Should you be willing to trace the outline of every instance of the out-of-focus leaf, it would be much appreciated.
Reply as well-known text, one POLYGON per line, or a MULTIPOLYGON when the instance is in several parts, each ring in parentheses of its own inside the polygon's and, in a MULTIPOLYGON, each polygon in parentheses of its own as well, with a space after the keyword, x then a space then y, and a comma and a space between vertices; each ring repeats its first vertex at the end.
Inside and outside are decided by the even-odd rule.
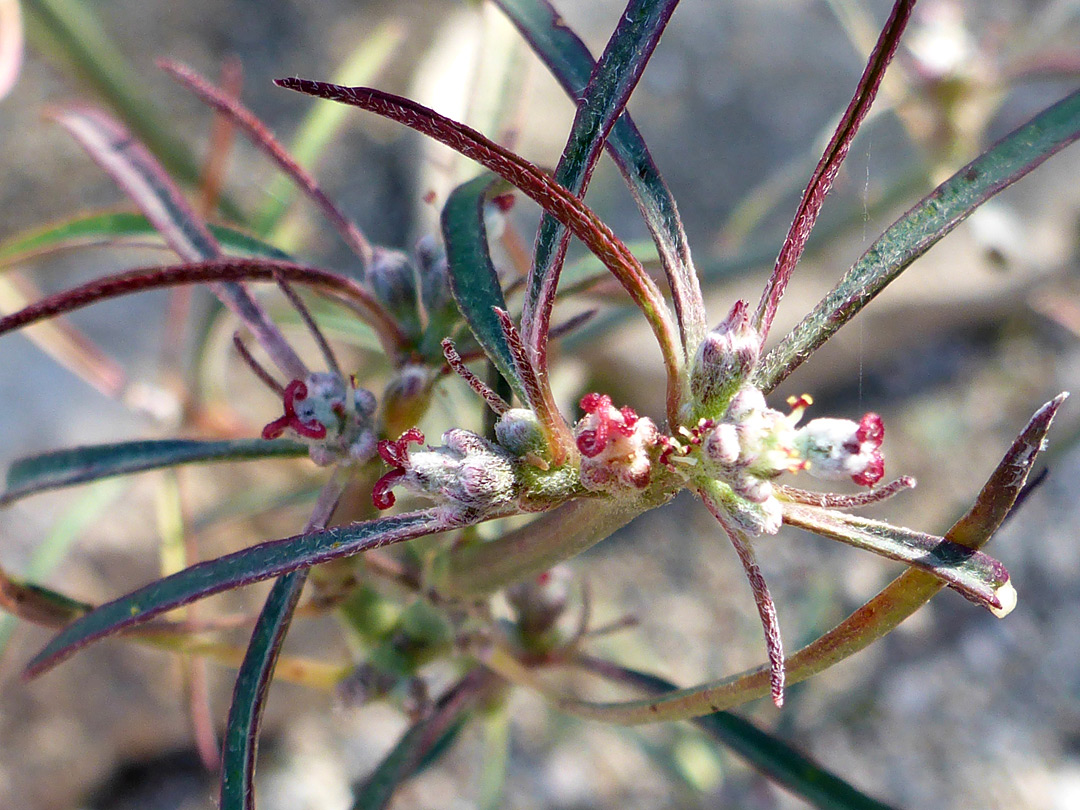
POLYGON ((150 148, 167 168, 185 182, 195 186, 199 182, 200 168, 192 153, 175 135, 176 129, 147 92, 145 81, 109 38, 94 12, 94 7, 78 0, 22 0, 31 39, 51 43, 83 76, 150 148))
POLYGON ((0 496, 0 505, 5 505, 34 493, 115 476, 185 464, 254 460, 272 457, 295 457, 308 454, 306 446, 285 440, 247 439, 220 441, 172 440, 148 440, 72 448, 20 459, 12 463, 7 472, 4 492, 0 496))
POLYGON ((0 101, 10 92, 18 79, 23 59, 23 27, 19 4, 19 0, 0 0, 0 101))
MULTIPOLYGON (((119 362, 106 353, 71 323, 64 319, 55 319, 48 322, 39 323, 22 334, 58 363, 109 398, 122 398, 128 383, 127 375, 119 362)), ((5 314, 24 310, 40 293, 33 283, 22 274, 0 276, 0 313, 5 314)))
MULTIPOLYGON (((770 779, 786 788, 809 804, 822 810, 889 810, 889 806, 862 793, 845 780, 827 770, 775 735, 763 730, 751 722, 731 712, 717 712, 696 718, 692 721, 717 742, 733 751, 770 779)), ((626 680, 651 693, 662 694, 677 689, 675 685, 655 675, 619 667, 626 680)))
POLYGON ((510 752, 510 713, 504 700, 500 700, 500 705, 486 709, 482 715, 483 735, 482 767, 480 776, 477 803, 478 810, 501 810, 504 806, 503 796, 508 771, 510 752))
MULTIPOLYGON (((59 251, 98 245, 106 246, 115 244, 119 240, 138 238, 159 242, 159 236, 156 230, 143 215, 134 212, 112 211, 74 217, 70 219, 10 237, 0 244, 0 269, 34 257, 59 251)), ((283 260, 291 259, 288 254, 255 237, 229 226, 209 225, 210 231, 228 254, 254 256, 283 260)))
POLYGON ((254 810, 253 780, 258 746, 260 722, 275 666, 284 639, 307 576, 307 569, 288 573, 276 581, 260 613, 236 680, 222 749, 221 792, 220 810, 254 810))
POLYGON ((987 200, 1021 178, 1048 158, 1080 137, 1080 90, 1036 116, 944 182, 886 230, 863 255, 836 286, 765 358, 755 373, 755 384, 767 391, 774 388, 903 271, 987 200))
POLYGON ((387 807, 398 785, 414 773, 431 753, 438 749, 444 750, 465 724, 471 711, 491 683, 491 675, 482 669, 475 669, 439 699, 435 707, 429 714, 409 728, 400 740, 369 777, 354 788, 354 802, 352 810, 380 810, 387 807))
POLYGON ((371 263, 372 247, 356 225, 327 196, 313 176, 297 163, 260 119, 242 104, 236 96, 215 86, 186 66, 176 62, 161 60, 159 65, 216 111, 222 120, 239 129, 256 148, 276 164, 279 170, 295 184, 322 212, 327 221, 337 230, 345 242, 360 259, 364 268, 371 263))
POLYGON ((461 521, 454 522, 438 509, 429 509, 303 534, 259 544, 212 560, 204 561, 101 606, 62 630, 28 665, 26 675, 33 677, 51 668, 88 644, 201 598, 371 549, 464 525, 461 521))
MULTIPOLYGON (((146 147, 132 137, 121 124, 99 110, 79 105, 71 105, 54 112, 54 118, 67 129, 93 159, 130 198, 151 223, 170 247, 183 259, 190 262, 210 260, 224 256, 221 247, 169 176, 146 147)), ((288 379, 304 379, 307 374, 306 366, 241 282, 234 281, 213 281, 210 289, 238 316, 288 379)))
MULTIPOLYGON (((400 20, 386 20, 371 32, 346 59, 338 71, 335 82, 344 85, 369 84, 380 74, 404 38, 405 28, 400 20)), ((327 146, 332 142, 347 119, 348 111, 342 106, 315 104, 302 121, 290 145, 289 151, 298 165, 312 172, 325 154, 327 146)), ((266 191, 268 201, 255 217, 255 228, 258 233, 275 236, 275 229, 295 197, 296 187, 286 176, 276 176, 266 191)))
POLYGON ((501 183, 490 175, 484 174, 455 188, 446 201, 441 214, 441 224, 446 250, 451 291, 466 322, 488 357, 522 400, 527 403, 529 399, 525 384, 516 367, 514 357, 495 309, 506 310, 506 303, 500 283, 489 253, 485 223, 485 204, 492 187, 501 183))
MULTIPOLYGON (((628 113, 623 112, 610 131, 606 146, 623 175, 651 232, 669 281, 685 344, 693 350, 705 332, 705 318, 699 285, 675 201, 660 174, 641 136, 628 113)), ((546 0, 494 0, 518 29, 534 51, 545 63, 571 99, 580 100, 593 73, 595 63, 587 47, 566 25, 564 20, 546 0)))

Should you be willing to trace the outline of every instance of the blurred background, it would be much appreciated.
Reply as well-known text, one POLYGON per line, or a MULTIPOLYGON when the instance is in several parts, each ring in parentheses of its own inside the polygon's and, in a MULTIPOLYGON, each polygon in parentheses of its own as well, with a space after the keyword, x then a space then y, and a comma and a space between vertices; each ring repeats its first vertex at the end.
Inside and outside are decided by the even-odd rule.
MULTIPOLYGON (((989 550, 1009 567, 1021 602, 1003 621, 946 591, 884 641, 792 691, 782 712, 763 701, 740 709, 877 798, 902 808, 1072 809, 1080 805, 1080 450, 1080 409, 1070 400, 1051 433, 1048 478, 999 533, 989 550)), ((1053 395, 1080 385, 1080 149, 1071 148, 993 200, 917 263, 774 395, 814 394, 812 414, 855 418, 872 409, 885 417, 887 475, 914 474, 920 485, 868 514, 939 533, 963 511, 1030 414, 1053 395)), ((853 90, 889 3, 848 0, 683 0, 629 106, 680 206, 715 323, 739 296, 756 300, 806 179, 853 90)), ((90 7, 166 117, 170 134, 203 153, 212 116, 153 65, 157 57, 177 59, 214 78, 230 58, 243 65, 243 100, 288 143, 312 104, 271 84, 278 76, 337 77, 364 41, 390 50, 374 85, 413 98, 506 141, 542 167, 556 165, 574 109, 492 7, 455 1, 99 0, 90 7)), ((1076 0, 922 1, 872 116, 857 139, 772 331, 779 337, 817 301, 886 226, 945 177, 1080 83, 1080 4, 1076 0)), ((94 647, 32 684, 19 681, 19 670, 48 634, 20 624, 0 659, 0 806, 33 810, 191 810, 214 807, 214 788, 194 754, 174 658, 112 641, 94 647)), ((763 654, 754 602, 727 539, 695 500, 679 498, 572 562, 592 584, 597 622, 633 615, 639 626, 596 643, 599 651, 687 686, 759 663, 763 654)), ((625 730, 557 716, 535 695, 515 693, 510 702, 510 764, 502 806, 509 808, 791 808, 805 806, 680 724, 625 730)), ((105 396, 21 336, 4 337, 0 354, 0 459, 78 444, 170 435, 177 409, 160 374, 167 295, 155 293, 91 307, 70 319, 127 373, 126 402, 105 396)), ((79 71, 47 45, 28 1, 29 47, 18 83, 0 105, 0 238, 80 211, 122 205, 124 197, 42 110, 96 96, 79 71)), ((70 545, 49 564, 46 582, 89 601, 109 599, 157 576, 156 482, 147 474, 126 484, 41 495, 7 509, 0 524, 0 566, 25 573, 45 538, 65 532, 70 545)), ((349 784, 371 769, 405 727, 405 717, 385 705, 352 706, 333 695, 278 683, 270 694, 259 781, 262 810, 349 807, 349 784)), ((438 201, 473 170, 396 125, 353 110, 315 169, 328 192, 376 243, 406 249, 434 227, 438 201)), ((898 573, 895 565, 787 528, 757 547, 791 649, 832 626, 898 573)), ((658 352, 633 314, 606 301, 594 324, 566 341, 554 360, 555 382, 569 413, 583 391, 599 389, 659 420, 664 385, 658 352)), ((483 750, 481 729, 469 727, 445 759, 401 788, 394 808, 474 808, 483 750)), ((184 473, 189 514, 205 517, 225 490, 280 489, 304 468, 276 462, 184 473)), ((117 269, 169 259, 128 250, 85 250, 20 267, 38 291, 54 291, 117 269)), ((304 510, 280 509, 257 521, 233 520, 198 537, 205 555, 299 530, 304 510)), ((590 189, 589 202, 626 240, 648 237, 616 171, 605 160, 590 189)), ((226 192, 245 210, 265 204, 275 173, 246 143, 236 142, 226 192)), ((302 259, 342 268, 350 261, 314 214, 302 205, 283 222, 302 259)), ((599 54, 624 5, 616 0, 554 0, 568 24, 599 54)), ((219 395, 256 431, 281 408, 236 368, 219 395)), ((343 661, 348 653, 332 620, 296 624, 287 650, 343 661)), ((234 672, 210 669, 211 704, 223 724, 234 672)), ((530 242, 538 214, 523 200, 513 210, 515 224, 530 242)), ((423 426, 431 436, 450 422, 438 411, 423 426)), ((260 594, 245 592, 222 604, 251 606, 260 594)))

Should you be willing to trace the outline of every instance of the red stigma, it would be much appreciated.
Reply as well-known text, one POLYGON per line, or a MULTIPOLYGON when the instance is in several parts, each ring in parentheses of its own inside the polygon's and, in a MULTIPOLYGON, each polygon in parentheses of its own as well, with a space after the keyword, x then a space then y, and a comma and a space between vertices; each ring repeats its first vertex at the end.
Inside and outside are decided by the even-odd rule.
POLYGON ((395 468, 378 479, 372 490, 372 500, 377 509, 386 509, 391 507, 397 502, 392 490, 398 480, 405 476, 405 468, 409 465, 408 448, 409 443, 424 444, 425 435, 418 428, 410 428, 396 440, 383 440, 378 443, 377 449, 380 456, 385 462, 395 468))
POLYGON ((394 469, 381 477, 374 485, 372 492, 372 501, 376 508, 381 510, 391 508, 396 502, 396 498, 392 491, 391 491, 397 481, 405 475, 404 469, 394 469))
POLYGON ((396 440, 383 440, 378 443, 378 452, 385 462, 395 467, 404 468, 408 463, 408 447, 410 443, 422 444, 426 441, 424 435, 418 428, 410 428, 396 440))
POLYGON ((266 425, 263 429, 262 434, 263 439, 274 439, 280 437, 288 427, 303 437, 313 439, 322 439, 327 436, 327 428, 319 422, 306 423, 300 420, 296 412, 295 406, 296 402, 306 399, 308 395, 308 390, 304 382, 300 380, 293 380, 286 386, 283 397, 284 415, 266 425))

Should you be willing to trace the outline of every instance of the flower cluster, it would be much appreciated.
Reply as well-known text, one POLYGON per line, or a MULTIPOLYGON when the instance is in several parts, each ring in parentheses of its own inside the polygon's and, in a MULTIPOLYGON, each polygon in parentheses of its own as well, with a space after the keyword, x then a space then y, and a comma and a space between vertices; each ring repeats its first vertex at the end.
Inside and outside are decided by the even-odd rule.
POLYGON ((424 444, 424 434, 414 427, 394 441, 385 440, 378 443, 378 454, 394 468, 376 482, 372 495, 375 506, 384 510, 397 502, 391 490, 400 485, 415 493, 470 514, 492 514, 506 509, 514 503, 518 488, 515 459, 502 448, 467 430, 453 428, 442 435, 443 445, 410 452, 409 444, 424 444))
POLYGON ((639 417, 629 406, 616 410, 609 395, 590 393, 581 398, 580 406, 586 415, 574 427, 576 445, 582 456, 580 470, 581 483, 589 490, 613 493, 630 489, 644 489, 650 482, 653 452, 661 446, 661 438, 654 422, 646 417, 639 417))
POLYGON ((678 446, 683 458, 693 454, 699 464, 695 476, 725 485, 725 506, 739 525, 752 534, 775 533, 782 523, 781 505, 775 496, 773 480, 783 473, 804 471, 816 477, 833 480, 848 477, 858 485, 873 486, 884 476, 884 461, 880 450, 885 431, 880 416, 867 412, 860 421, 831 418, 815 419, 800 428, 797 424, 812 400, 808 395, 790 399, 791 412, 785 414, 767 406, 762 392, 747 385, 732 397, 723 415, 718 420, 702 419, 694 429, 685 431, 686 443, 678 446))

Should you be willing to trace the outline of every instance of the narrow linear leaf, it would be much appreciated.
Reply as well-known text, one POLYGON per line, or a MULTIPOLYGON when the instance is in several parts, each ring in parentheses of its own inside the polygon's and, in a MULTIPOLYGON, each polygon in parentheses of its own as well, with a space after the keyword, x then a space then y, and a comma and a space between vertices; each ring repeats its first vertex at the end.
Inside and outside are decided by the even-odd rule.
POLYGON ((495 680, 486 670, 479 668, 472 671, 441 697, 432 712, 409 728, 399 741, 368 778, 354 788, 355 799, 351 810, 380 810, 388 806, 397 787, 417 770, 427 757, 436 749, 445 749, 446 745, 463 727, 470 713, 495 680))
MULTIPOLYGON (((696 718, 693 722, 717 742, 732 750, 764 775, 813 806, 825 810, 892 810, 890 806, 864 794, 848 782, 825 768, 777 736, 760 728, 750 721, 730 712, 717 712, 696 718)), ((677 689, 675 685, 655 675, 619 667, 621 677, 650 693, 661 694, 677 689)))
MULTIPOLYGON (((284 640, 310 569, 304 568, 287 573, 276 580, 258 617, 236 680, 222 749, 220 810, 254 810, 254 777, 261 722, 267 695, 284 640)), ((339 466, 321 489, 317 502, 305 527, 305 535, 325 529, 353 475, 353 469, 339 466)))
POLYGON ((510 761, 511 729, 511 719, 507 700, 503 699, 495 706, 486 706, 482 716, 483 731, 482 750, 482 764, 478 784, 476 805, 478 810, 501 810, 505 805, 504 796, 510 761))
POLYGON ((723 504, 725 499, 717 481, 713 486, 700 488, 698 494, 707 509, 723 528, 739 558, 752 592, 762 625, 770 671, 770 687, 772 702, 780 709, 784 704, 785 662, 779 621, 775 604, 756 558, 751 538, 728 517, 728 512, 723 504))
MULTIPOLYGON (((153 155, 116 121, 100 111, 87 107, 73 105, 54 112, 54 118, 70 132, 91 157, 131 199, 158 231, 166 242, 181 258, 192 262, 216 259, 224 255, 221 247, 153 155)), ((282 372, 290 379, 304 379, 308 369, 262 308, 241 283, 234 281, 212 281, 211 288, 216 296, 241 319, 282 372)))
POLYGON ((568 227, 605 265, 620 282, 646 317, 660 346, 667 371, 669 415, 674 419, 680 395, 678 371, 683 359, 677 345, 670 313, 658 287, 631 252, 597 216, 576 197, 527 160, 491 141, 480 133, 411 100, 371 88, 347 87, 293 77, 275 80, 277 85, 299 92, 358 107, 391 119, 427 135, 482 165, 519 189, 568 227))
POLYGON ((246 439, 221 441, 173 440, 150 440, 71 448, 16 460, 8 469, 4 492, 0 494, 0 507, 27 496, 49 490, 111 477, 184 464, 256 460, 271 457, 294 457, 307 455, 307 447, 301 444, 283 440, 246 439))
MULTIPOLYGON (((28 28, 33 40, 35 34, 44 35, 114 109, 152 150, 166 167, 185 182, 194 185, 199 182, 200 168, 193 154, 175 134, 176 128, 160 110, 145 89, 146 83, 108 36, 90 5, 76 0, 21 0, 28 22, 38 23, 28 28)), ((231 205, 227 213, 232 216, 238 212, 231 205)))
POLYGON ((486 173, 456 187, 447 199, 441 214, 441 225, 446 251, 451 291, 461 313, 477 341, 503 377, 523 402, 528 403, 529 399, 524 382, 517 370, 514 358, 495 308, 506 310, 506 303, 500 282, 490 256, 485 224, 485 205, 491 191, 502 182, 486 173))
POLYGON ((159 66, 187 87, 203 101, 239 128, 254 145, 277 165, 280 171, 311 199, 360 260, 364 268, 370 265, 372 258, 372 246, 354 223, 336 206, 319 186, 315 178, 293 159, 265 125, 237 99, 212 85, 185 65, 167 60, 159 62, 159 66))
MULTIPOLYGON (((467 521, 452 519, 437 507, 270 541, 192 566, 176 574, 159 580, 111 602, 104 604, 64 629, 31 661, 26 670, 27 678, 39 675, 69 657, 84 646, 173 609, 213 594, 283 575, 297 570, 405 540, 466 525, 467 521)), ((484 517, 490 519, 505 515, 495 514, 484 517)))
MULTIPOLYGON (((896 628, 946 586, 944 582, 926 571, 908 569, 841 623, 785 660, 788 684, 804 681, 862 650, 896 628)), ((761 667, 647 700, 606 703, 586 701, 556 693, 526 671, 511 674, 548 696, 560 710, 585 718, 626 725, 692 718, 731 708, 769 694, 769 666, 761 667)), ((1038 410, 1011 446, 986 483, 971 509, 944 535, 947 541, 977 550, 987 542, 1009 512, 1023 488, 1055 414, 1067 395, 1061 394, 1038 410)))
POLYGON ((832 335, 909 266, 987 200, 1021 178, 1048 158, 1080 137, 1080 90, 1041 113, 1003 139, 939 186, 892 225, 877 239, 834 288, 765 358, 755 373, 755 384, 767 391, 772 390, 832 335))
MULTIPOLYGON (((706 331, 705 316, 699 283, 675 200, 659 172, 640 134, 628 113, 624 111, 611 129, 606 145, 634 197, 653 238, 672 291, 684 345, 694 351, 706 331)), ((547 66, 571 99, 577 101, 582 95, 592 75, 595 63, 586 45, 569 28, 547 0, 494 0, 519 31, 533 50, 547 66)))
MULTIPOLYGON (((39 256, 61 251, 92 246, 111 246, 124 239, 144 239, 158 241, 158 232, 142 214, 122 211, 111 211, 86 215, 82 215, 11 237, 0 244, 0 269, 39 256)), ((235 228, 210 224, 208 228, 227 254, 290 260, 290 255, 272 245, 235 228)))
MULTIPOLYGON (((584 90, 577 98, 577 110, 570 134, 555 171, 555 181, 579 198, 583 198, 607 137, 637 84, 679 0, 631 0, 622 15, 584 90)), ((554 216, 545 212, 539 225, 533 262, 526 285, 521 324, 524 339, 538 369, 542 371, 546 368, 546 352, 551 313, 559 278, 571 234, 554 216)))
POLYGON ((307 577, 307 569, 286 574, 275 582, 258 618, 235 683, 222 750, 221 789, 220 810, 255 810, 253 783, 261 720, 273 672, 288 628, 307 577))
MULTIPOLYGON (((116 359, 106 353, 74 325, 64 319, 57 319, 47 323, 41 323, 24 333, 25 337, 60 365, 109 398, 122 399, 129 382, 123 367, 116 359)), ((14 312, 24 308, 41 295, 36 286, 23 274, 12 277, 0 277, 0 313, 14 312)))
POLYGON ((72 105, 54 111, 53 116, 83 147, 90 156, 129 196, 173 250, 181 257, 190 260, 206 259, 220 255, 220 247, 180 191, 146 148, 137 141, 117 122, 101 111, 86 106, 72 105))
POLYGON ((883 522, 795 503, 783 503, 784 522, 909 565, 929 573, 968 599, 989 609, 999 616, 1005 616, 1015 605, 1016 595, 1004 565, 992 557, 944 538, 890 525, 883 522))
POLYGON ((224 258, 211 261, 139 268, 92 281, 78 287, 52 295, 0 319, 0 335, 50 317, 67 313, 99 301, 150 290, 198 283, 233 284, 242 281, 276 282, 279 277, 288 282, 310 285, 334 294, 371 325, 388 354, 395 356, 404 344, 405 338, 394 321, 388 317, 382 308, 374 304, 371 294, 363 287, 347 277, 324 269, 269 259, 241 259, 224 258))
POLYGON ((825 199, 831 188, 861 124, 875 99, 886 70, 895 53, 915 5, 915 0, 896 0, 889 17, 878 38, 854 94, 804 192, 772 273, 761 296, 754 321, 763 338, 767 336, 780 301, 793 272, 804 251, 825 199))

